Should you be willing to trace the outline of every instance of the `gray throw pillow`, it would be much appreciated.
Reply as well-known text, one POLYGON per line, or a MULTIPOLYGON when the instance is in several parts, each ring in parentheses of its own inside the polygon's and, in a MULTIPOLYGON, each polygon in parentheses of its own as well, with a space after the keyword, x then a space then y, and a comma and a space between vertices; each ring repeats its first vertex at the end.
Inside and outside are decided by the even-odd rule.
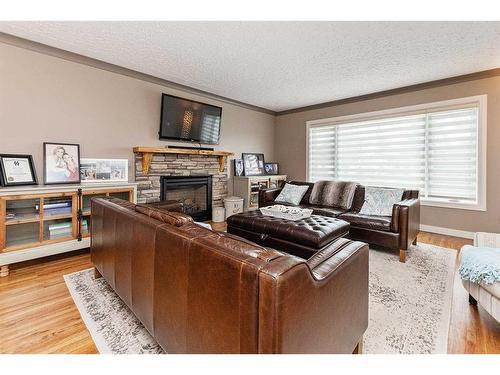
POLYGON ((309 187, 310 186, 304 185, 295 185, 286 183, 278 196, 275 200, 276 203, 285 203, 295 205, 299 205, 303 197, 306 193, 309 187))
POLYGON ((363 215, 386 216, 392 216, 392 209, 394 204, 400 202, 404 193, 404 189, 394 188, 371 187, 367 186, 365 189, 365 201, 359 213, 363 215))

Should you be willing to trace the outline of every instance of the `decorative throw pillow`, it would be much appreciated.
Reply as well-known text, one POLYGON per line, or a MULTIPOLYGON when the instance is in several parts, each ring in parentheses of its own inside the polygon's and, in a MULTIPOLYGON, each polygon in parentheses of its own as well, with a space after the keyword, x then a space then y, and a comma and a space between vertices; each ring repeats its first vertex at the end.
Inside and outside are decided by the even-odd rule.
POLYGON ((276 203, 285 203, 295 205, 299 205, 303 197, 308 190, 309 186, 305 185, 294 185, 286 183, 278 196, 275 200, 276 203))
POLYGON ((365 189, 365 201, 359 213, 363 215, 388 216, 392 216, 392 209, 394 204, 400 202, 404 193, 404 189, 394 188, 371 187, 367 186, 365 189))
POLYGON ((309 200, 309 203, 313 205, 321 205, 350 210, 351 208, 354 196, 358 183, 349 181, 315 181, 309 200))

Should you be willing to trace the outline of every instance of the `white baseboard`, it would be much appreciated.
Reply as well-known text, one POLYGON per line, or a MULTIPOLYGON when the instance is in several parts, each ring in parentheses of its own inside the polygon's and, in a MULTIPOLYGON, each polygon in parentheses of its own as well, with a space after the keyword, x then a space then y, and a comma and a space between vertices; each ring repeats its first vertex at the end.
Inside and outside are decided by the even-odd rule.
POLYGON ((421 224, 420 226, 420 230, 422 231, 440 234, 446 235, 463 238, 469 239, 473 239, 474 237, 474 232, 459 230, 448 228, 425 225, 421 224))

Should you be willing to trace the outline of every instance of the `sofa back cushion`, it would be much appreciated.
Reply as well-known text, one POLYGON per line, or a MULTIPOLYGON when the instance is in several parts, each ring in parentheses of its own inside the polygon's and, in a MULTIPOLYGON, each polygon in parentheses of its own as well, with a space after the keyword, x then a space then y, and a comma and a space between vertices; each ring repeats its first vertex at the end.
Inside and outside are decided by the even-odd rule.
POLYGON ((314 184, 310 197, 309 203, 313 205, 318 205, 327 206, 345 209, 351 209, 355 192, 359 183, 347 181, 319 181, 314 184))
POLYGON ((351 210, 355 212, 359 212, 361 209, 364 203, 365 191, 365 187, 362 185, 358 185, 355 192, 352 205, 351 210))
POLYGON ((193 222, 193 219, 188 215, 179 212, 175 212, 167 211, 163 209, 153 207, 146 205, 140 204, 135 206, 135 211, 138 212, 165 223, 179 227, 185 224, 193 222))

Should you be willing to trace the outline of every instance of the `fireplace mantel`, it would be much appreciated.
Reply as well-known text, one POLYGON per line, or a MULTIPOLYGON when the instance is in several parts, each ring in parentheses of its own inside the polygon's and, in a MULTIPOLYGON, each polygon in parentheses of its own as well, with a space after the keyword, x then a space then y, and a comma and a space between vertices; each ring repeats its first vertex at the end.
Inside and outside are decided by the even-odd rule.
POLYGON ((142 161, 143 165, 143 172, 148 173, 151 165, 153 154, 178 154, 199 155, 218 156, 219 162, 219 168, 220 172, 223 172, 227 161, 227 157, 235 154, 231 152, 214 150, 215 151, 205 150, 174 148, 149 147, 137 146, 132 149, 134 153, 143 155, 142 161))

